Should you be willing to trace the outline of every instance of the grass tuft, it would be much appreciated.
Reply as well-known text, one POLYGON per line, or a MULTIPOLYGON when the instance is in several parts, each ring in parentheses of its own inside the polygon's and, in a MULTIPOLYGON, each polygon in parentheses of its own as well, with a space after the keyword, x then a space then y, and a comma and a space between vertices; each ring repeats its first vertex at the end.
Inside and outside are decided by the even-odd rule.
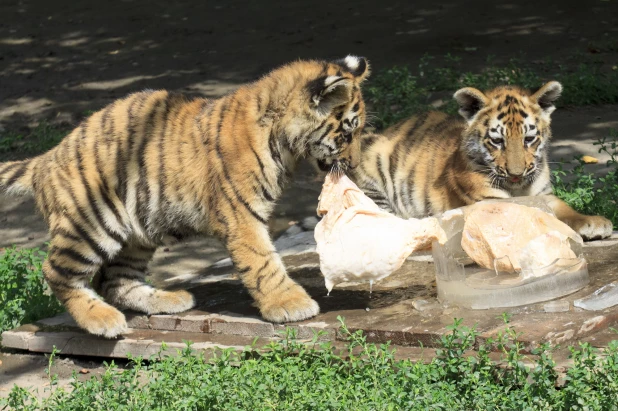
POLYGON ((43 277, 42 265, 47 253, 38 249, 24 249, 20 250, 13 247, 4 250, 4 254, 0 258, 0 332, 17 327, 23 323, 28 323, 52 316, 63 311, 63 307, 56 297, 52 295, 43 277))
POLYGON ((67 134, 67 130, 50 124, 46 122, 42 122, 28 134, 12 132, 5 132, 0 135, 0 157, 8 159, 10 156, 12 160, 16 155, 21 156, 27 156, 40 154, 49 150, 57 145, 67 134))
POLYGON ((558 164, 558 168, 552 171, 554 192, 559 197, 576 210, 583 214, 604 216, 612 221, 615 229, 618 229, 618 130, 611 130, 610 135, 601 139, 593 144, 599 147, 597 152, 607 154, 610 158, 606 164, 608 170, 605 174, 599 175, 586 171, 584 161, 580 158, 574 159, 575 166, 571 169, 565 171, 563 163, 558 164))
MULTIPOLYGON (((156 355, 146 361, 140 357, 132 358, 129 369, 120 369, 111 362, 103 375, 80 383, 76 377, 68 390, 52 384, 48 398, 40 400, 26 389, 15 387, 0 405, 15 410, 168 410, 349 410, 410 410, 525 409, 534 410, 613 409, 618 390, 618 341, 611 342, 602 355, 587 343, 571 349, 574 364, 567 372, 564 384, 559 384, 550 346, 544 345, 527 356, 515 332, 510 326, 495 339, 483 341, 474 327, 465 327, 458 318, 449 328, 450 332, 441 337, 441 346, 435 358, 428 363, 396 360, 393 349, 387 344, 369 344, 361 331, 350 332, 341 318, 341 334, 347 338, 345 349, 337 349, 329 342, 318 343, 318 334, 309 342, 297 340, 294 330, 289 328, 281 339, 262 348, 248 347, 243 351, 221 350, 209 357, 193 351, 190 344, 176 356, 156 355), (499 364, 490 358, 490 348, 502 351, 502 359, 499 364), (476 353, 470 351, 478 346, 476 353)), ((50 358, 50 379, 53 359, 53 354, 50 358)))

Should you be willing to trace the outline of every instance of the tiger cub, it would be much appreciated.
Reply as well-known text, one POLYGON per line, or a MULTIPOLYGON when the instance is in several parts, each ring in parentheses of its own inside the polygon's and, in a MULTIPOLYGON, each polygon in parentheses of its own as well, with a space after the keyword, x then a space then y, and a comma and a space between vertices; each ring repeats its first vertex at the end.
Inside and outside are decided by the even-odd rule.
POLYGON ((224 242, 239 274, 265 319, 275 322, 299 321, 319 314, 319 305, 289 276, 268 234, 267 222, 287 180, 299 158, 308 157, 324 162, 337 162, 343 167, 355 167, 360 159, 360 134, 365 122, 365 109, 360 86, 370 72, 367 59, 348 55, 339 61, 298 61, 279 68, 259 80, 217 100, 190 99, 164 91, 139 92, 117 101, 89 117, 52 150, 33 159, 0 164, 0 188, 9 193, 31 193, 50 228, 51 240, 43 271, 48 284, 80 327, 91 333, 111 338, 127 330, 125 316, 117 309, 131 309, 150 314, 181 312, 194 306, 193 296, 187 291, 164 291, 146 284, 144 280, 147 264, 165 236, 216 235, 224 242))
MULTIPOLYGON (((485 199, 497 199, 521 196, 552 195, 552 188, 547 153, 551 136, 550 115, 555 110, 554 103, 563 90, 559 82, 551 81, 534 93, 512 86, 499 87, 485 93, 473 88, 462 88, 453 95, 460 107, 459 112, 464 120, 453 118, 441 112, 427 112, 408 119, 384 131, 382 135, 368 135, 363 137, 361 166, 353 172, 356 183, 382 207, 404 218, 419 217, 436 214, 485 199)), ((604 238, 611 235, 612 223, 604 217, 581 215, 555 196, 549 196, 548 203, 558 218, 570 226, 587 240, 604 238)))

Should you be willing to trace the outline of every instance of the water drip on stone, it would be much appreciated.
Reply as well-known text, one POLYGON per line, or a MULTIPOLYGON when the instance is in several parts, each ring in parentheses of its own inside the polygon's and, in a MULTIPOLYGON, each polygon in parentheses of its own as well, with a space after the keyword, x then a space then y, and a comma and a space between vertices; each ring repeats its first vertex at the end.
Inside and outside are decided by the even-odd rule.
POLYGON ((373 280, 371 280, 369 281, 370 287, 370 291, 369 296, 370 300, 372 298, 372 294, 373 280))

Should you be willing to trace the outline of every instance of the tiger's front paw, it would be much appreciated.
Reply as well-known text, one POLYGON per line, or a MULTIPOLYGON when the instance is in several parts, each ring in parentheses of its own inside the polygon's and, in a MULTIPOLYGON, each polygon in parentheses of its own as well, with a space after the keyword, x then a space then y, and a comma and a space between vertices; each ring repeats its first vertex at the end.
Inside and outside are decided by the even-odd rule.
POLYGON ((600 216, 583 216, 581 217, 570 221, 569 224, 573 230, 580 234, 585 241, 597 240, 609 237, 612 235, 613 225, 611 221, 604 217, 600 216))
POLYGON ((297 284, 293 284, 288 290, 280 293, 273 293, 260 302, 260 310, 264 319, 276 323, 299 321, 307 319, 316 316, 320 311, 318 303, 311 298, 301 286, 297 284))

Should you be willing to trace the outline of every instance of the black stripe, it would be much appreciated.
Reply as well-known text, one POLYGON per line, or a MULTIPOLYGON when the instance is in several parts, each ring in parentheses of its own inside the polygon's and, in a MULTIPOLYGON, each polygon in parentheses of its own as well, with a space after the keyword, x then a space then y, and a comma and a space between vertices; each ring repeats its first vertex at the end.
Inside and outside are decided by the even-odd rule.
POLYGON ((549 189, 550 191, 547 193, 550 194, 553 192, 553 189, 551 181, 549 181, 546 185, 541 188, 536 195, 540 195, 545 193, 545 191, 549 189))
POLYGON ((217 127, 216 142, 215 147, 217 155, 220 160, 223 173, 236 198, 250 213, 256 219, 263 224, 267 224, 267 220, 258 214, 239 193, 234 185, 227 169, 226 163, 221 148, 220 139, 222 126, 229 103, 224 102, 221 109, 219 121, 217 127))
MULTIPOLYGON (((108 251, 102 249, 99 245, 87 232, 84 228, 80 226, 68 216, 65 216, 67 220, 72 224, 74 230, 78 233, 82 240, 87 242, 93 252, 100 256, 102 258, 105 256, 100 253, 104 253, 109 259, 112 256, 106 252, 108 251)), ((79 214, 83 217, 83 212, 76 206, 79 214)))
POLYGON ((238 267, 237 265, 236 269, 239 274, 244 274, 250 271, 251 271, 252 268, 250 266, 244 267, 238 267))
POLYGON ((384 192, 388 192, 387 187, 387 180, 385 175, 382 170, 382 161, 381 156, 379 153, 376 157, 376 167, 377 169, 382 182, 382 187, 384 192))
POLYGON ((431 181, 435 181, 434 176, 434 169, 433 171, 436 155, 431 155, 429 164, 427 168, 427 173, 425 177, 424 192, 425 201, 424 208, 424 215, 431 215, 431 211, 433 210, 429 191, 431 181))
POLYGON ((158 214, 155 218, 155 226, 163 226, 163 219, 166 214, 168 202, 165 195, 165 189, 167 182, 167 177, 165 173, 165 164, 164 157, 167 132, 172 123, 169 119, 172 109, 171 94, 168 93, 166 97, 166 105, 163 117, 161 131, 159 138, 159 143, 158 147, 159 151, 158 189, 159 205, 158 214))
POLYGON ((142 261, 143 265, 134 265, 129 263, 125 263, 114 260, 113 262, 107 264, 105 268, 113 268, 111 267, 120 268, 128 268, 136 271, 143 272, 144 272, 147 267, 149 260, 144 261, 143 263, 142 261))
MULTIPOLYGON (((75 145, 75 155, 77 162, 77 168, 82 183, 86 189, 86 194, 91 207, 99 226, 104 230, 106 234, 120 244, 124 243, 124 238, 119 234, 112 231, 106 226, 104 218, 93 193, 92 187, 86 179, 84 173, 83 157, 81 151, 81 140, 79 140, 75 145)), ((87 137, 86 132, 86 124, 81 125, 81 138, 84 139, 87 137)), ((79 209, 76 201, 76 207, 79 209)))
POLYGON ((363 150, 370 147, 375 143, 379 136, 375 135, 366 135, 368 136, 363 136, 361 139, 361 150, 363 150))
POLYGON ((399 209, 399 195, 396 182, 395 176, 400 154, 396 147, 392 152, 389 161, 389 174, 391 179, 393 192, 393 205, 395 209, 399 209))
POLYGON ((400 139, 397 143, 397 146, 403 145, 403 152, 407 152, 411 147, 416 142, 417 138, 415 135, 418 130, 426 123, 430 114, 429 112, 425 112, 417 117, 417 119, 413 126, 409 129, 404 138, 400 139))
POLYGON ((61 227, 58 227, 50 231, 51 237, 57 236, 61 236, 67 239, 69 239, 78 242, 83 240, 83 239, 79 237, 74 235, 65 229, 61 227))
POLYGON ((280 170, 283 169, 283 164, 281 158, 280 148, 276 140, 275 134, 271 132, 270 136, 269 137, 269 149, 271 156, 277 165, 277 166, 280 170))
POLYGON ((62 267, 53 262, 52 259, 48 259, 51 268, 59 274, 65 277, 77 277, 86 276, 90 274, 85 272, 80 272, 70 269, 71 268, 62 267))
POLYGON ((147 173, 148 169, 145 158, 146 148, 153 137, 152 135, 155 125, 155 119, 162 104, 166 104, 167 100, 165 99, 160 99, 155 104, 148 116, 146 121, 146 125, 143 136, 138 149, 137 159, 139 168, 138 172, 139 176, 136 185, 136 197, 137 195, 136 207, 139 221, 142 227, 146 228, 148 213, 148 205, 151 197, 150 186, 147 180, 147 173))
POLYGON ((330 132, 333 128, 334 127, 332 123, 326 127, 326 129, 319 138, 318 141, 320 143, 322 143, 325 138, 330 132))
POLYGON ((18 164, 22 166, 22 167, 17 170, 5 183, 7 187, 11 187, 14 183, 26 173, 28 166, 29 162, 26 162, 18 164))
POLYGON ((261 191, 262 193, 262 198, 269 202, 274 202, 275 200, 274 196, 268 191, 265 185, 261 182, 259 178, 255 172, 251 171, 251 175, 254 179, 257 185, 258 186, 253 188, 257 190, 258 187, 261 191))
POLYGON ((414 195, 415 185, 414 180, 418 163, 417 160, 410 169, 407 176, 404 180, 407 190, 401 190, 407 192, 406 199, 406 205, 411 207, 415 215, 419 213, 417 213, 416 205, 414 201, 414 195))
MULTIPOLYGON (((266 187, 266 185, 261 182, 255 173, 251 172, 262 189, 262 195, 266 200, 271 202, 276 201, 274 197, 266 187)), ((257 160, 260 167, 260 172, 262 173, 262 177, 264 181, 268 182, 268 178, 266 177, 266 173, 264 170, 264 164, 255 150, 249 141, 249 146, 254 155, 257 160)))
POLYGON ((99 144, 107 143, 107 147, 109 150, 110 137, 108 141, 104 141, 106 132, 105 131, 106 126, 109 122, 109 118, 112 107, 110 104, 105 110, 101 118, 101 123, 98 130, 103 134, 95 142, 95 166, 102 183, 99 187, 99 192, 107 206, 112 211, 118 222, 122 223, 122 218, 120 212, 110 197, 112 193, 107 176, 105 174, 101 163, 102 157, 99 152, 99 144))
POLYGON ((52 246, 50 253, 51 256, 63 256, 68 258, 80 264, 87 266, 93 266, 99 265, 87 257, 76 251, 72 249, 68 248, 58 248, 52 246))
POLYGON ((470 196, 460 184, 459 179, 455 178, 454 180, 456 192, 462 197, 463 197, 468 200, 465 204, 470 204, 475 202, 473 198, 471 197, 470 196))
POLYGON ((23 164, 23 162, 16 162, 12 163, 9 163, 6 167, 1 170, 0 171, 0 176, 9 172, 13 169, 23 164))
POLYGON ((135 115, 134 111, 136 106, 141 100, 139 95, 134 95, 133 101, 130 103, 127 114, 128 117, 127 122, 127 133, 128 147, 125 149, 119 144, 117 148, 116 167, 116 172, 118 180, 117 189, 117 194, 123 204, 126 204, 128 170, 127 169, 127 165, 130 160, 135 132, 135 115))
POLYGON ((256 287, 257 291, 261 293, 261 282, 266 277, 260 274, 269 266, 270 260, 271 259, 267 259, 265 263, 258 269, 255 275, 257 278, 256 283, 256 287))

